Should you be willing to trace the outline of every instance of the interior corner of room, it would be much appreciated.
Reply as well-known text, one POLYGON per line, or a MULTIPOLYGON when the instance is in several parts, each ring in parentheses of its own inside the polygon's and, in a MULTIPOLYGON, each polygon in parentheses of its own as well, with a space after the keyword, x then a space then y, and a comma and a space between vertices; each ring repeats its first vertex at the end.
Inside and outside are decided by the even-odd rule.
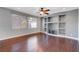
MULTIPOLYGON (((69 38, 78 39, 79 31, 78 29, 79 27, 78 28, 79 22, 79 18, 78 20, 79 15, 78 8, 73 9, 71 10, 65 11, 54 13, 46 17, 47 16, 43 17, 40 17, 36 15, 38 14, 34 15, 30 13, 32 12, 29 11, 34 11, 35 9, 33 6, 32 8, 30 7, 28 8, 26 7, 20 10, 20 8, 12 8, 8 7, 10 8, 5 7, 7 8, 3 7, 4 8, 0 7, 0 40, 7 39, 5 38, 10 38, 23 35, 30 34, 32 33, 41 32, 53 35, 54 36, 65 37, 69 38), (21 12, 21 11, 25 11, 26 9, 28 13, 21 12), (31 23, 33 24, 28 24, 31 23), (35 23, 36 22, 38 23, 35 23), (22 24, 19 24, 20 23, 22 24), (34 26, 35 25, 37 26, 34 26), (31 28, 32 27, 34 28, 31 28)), ((50 9, 53 8, 52 6, 50 9)))

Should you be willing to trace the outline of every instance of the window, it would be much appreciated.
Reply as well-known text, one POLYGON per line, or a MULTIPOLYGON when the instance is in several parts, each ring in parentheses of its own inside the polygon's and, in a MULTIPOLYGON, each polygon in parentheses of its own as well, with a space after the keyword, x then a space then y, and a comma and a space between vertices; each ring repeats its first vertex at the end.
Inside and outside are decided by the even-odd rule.
POLYGON ((23 29, 27 27, 27 24, 26 17, 21 15, 13 14, 12 15, 12 29, 23 29))
POLYGON ((28 27, 31 28, 37 28, 37 20, 32 18, 33 19, 28 20, 28 27))

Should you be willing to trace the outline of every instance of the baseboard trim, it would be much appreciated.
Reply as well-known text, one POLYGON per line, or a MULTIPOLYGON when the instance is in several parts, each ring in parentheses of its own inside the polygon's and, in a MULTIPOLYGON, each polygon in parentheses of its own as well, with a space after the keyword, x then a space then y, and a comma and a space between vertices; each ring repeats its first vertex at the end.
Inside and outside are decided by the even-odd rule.
POLYGON ((71 37, 62 35, 58 35, 52 34, 46 32, 42 32, 42 33, 52 36, 61 37, 70 39, 77 40, 79 41, 78 38, 71 37))
POLYGON ((8 37, 7 38, 5 37, 6 38, 1 38, 0 40, 4 40, 14 38, 23 36, 35 34, 40 33, 46 34, 52 36, 59 37, 68 38, 69 39, 78 40, 79 42, 78 38, 71 37, 67 36, 60 35, 50 34, 51 33, 44 32, 38 31, 40 32, 35 32, 24 34, 17 35, 8 37))
POLYGON ((22 34, 13 36, 2 38, 0 40, 5 40, 15 38, 24 36, 29 35, 40 33, 43 33, 41 32, 31 32, 33 33, 22 34))

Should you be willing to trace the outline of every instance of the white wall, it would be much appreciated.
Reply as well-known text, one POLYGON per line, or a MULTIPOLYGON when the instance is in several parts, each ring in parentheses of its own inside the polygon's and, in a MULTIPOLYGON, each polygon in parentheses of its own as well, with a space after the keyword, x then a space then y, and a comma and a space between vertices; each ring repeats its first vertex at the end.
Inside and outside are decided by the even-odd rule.
POLYGON ((12 16, 11 15, 15 13, 17 13, 21 15, 23 15, 23 17, 27 20, 29 20, 25 18, 29 16, 27 15, 21 14, 21 13, 10 10, 4 8, 0 8, 0 40, 11 37, 19 35, 28 34, 34 32, 39 32, 40 30, 40 18, 36 17, 34 18, 36 18, 38 23, 37 22, 38 27, 35 29, 28 29, 28 28, 17 30, 13 30, 12 27, 12 16))
POLYGON ((78 38, 78 10, 72 10, 74 11, 67 12, 66 15, 66 20, 65 18, 66 22, 65 20, 66 24, 66 35, 69 36, 73 37, 78 38))
POLYGON ((78 10, 78 40, 79 38, 79 8, 78 10))

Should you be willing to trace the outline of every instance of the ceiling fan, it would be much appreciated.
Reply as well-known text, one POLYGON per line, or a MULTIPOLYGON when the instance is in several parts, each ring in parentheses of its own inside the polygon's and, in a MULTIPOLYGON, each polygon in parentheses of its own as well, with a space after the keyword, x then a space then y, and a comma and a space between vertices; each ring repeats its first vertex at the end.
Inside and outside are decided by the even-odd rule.
POLYGON ((47 12, 51 11, 47 8, 40 8, 39 12, 40 10, 40 15, 46 14, 46 15, 50 14, 47 12))

